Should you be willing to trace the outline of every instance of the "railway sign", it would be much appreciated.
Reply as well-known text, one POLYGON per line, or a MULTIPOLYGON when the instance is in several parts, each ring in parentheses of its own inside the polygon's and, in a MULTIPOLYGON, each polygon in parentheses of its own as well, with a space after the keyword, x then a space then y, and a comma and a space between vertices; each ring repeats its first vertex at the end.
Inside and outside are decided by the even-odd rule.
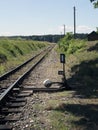
POLYGON ((61 63, 65 63, 65 54, 60 54, 60 61, 61 63))
POLYGON ((64 71, 58 71, 58 75, 64 75, 64 71))

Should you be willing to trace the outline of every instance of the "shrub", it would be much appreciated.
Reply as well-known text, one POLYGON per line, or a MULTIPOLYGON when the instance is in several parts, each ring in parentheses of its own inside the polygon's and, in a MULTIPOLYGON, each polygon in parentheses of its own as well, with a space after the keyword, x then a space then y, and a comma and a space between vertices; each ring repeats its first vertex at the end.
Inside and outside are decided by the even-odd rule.
POLYGON ((86 46, 86 42, 83 40, 81 40, 73 39, 73 35, 68 33, 64 38, 60 40, 58 44, 59 50, 65 53, 66 54, 72 54, 83 50, 86 46))

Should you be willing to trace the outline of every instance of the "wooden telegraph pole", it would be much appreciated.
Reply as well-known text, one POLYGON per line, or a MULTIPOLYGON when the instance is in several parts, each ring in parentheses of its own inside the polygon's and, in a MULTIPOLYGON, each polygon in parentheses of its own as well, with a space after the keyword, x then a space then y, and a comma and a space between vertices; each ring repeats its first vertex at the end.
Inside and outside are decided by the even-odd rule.
POLYGON ((73 9, 74 7, 74 38, 76 38, 76 9, 74 5, 73 9))

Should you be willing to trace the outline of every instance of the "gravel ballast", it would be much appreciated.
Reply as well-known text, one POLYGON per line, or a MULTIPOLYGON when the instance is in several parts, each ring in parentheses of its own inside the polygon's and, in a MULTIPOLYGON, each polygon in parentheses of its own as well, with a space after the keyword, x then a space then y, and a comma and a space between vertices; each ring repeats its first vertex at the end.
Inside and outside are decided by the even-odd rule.
MULTIPOLYGON (((51 122, 49 118, 48 120, 48 113, 49 115, 50 111, 45 110, 44 106, 45 107, 47 108, 46 104, 47 100, 51 99, 52 97, 53 96, 49 93, 36 93, 29 97, 27 99, 27 103, 23 109, 20 120, 14 123, 13 124, 14 127, 13 130, 42 130, 46 129, 48 130, 52 129, 51 122), (42 108, 39 107, 39 103, 41 107, 43 106, 43 108, 42 108)), ((60 62, 59 55, 56 53, 55 48, 47 55, 47 56, 43 62, 36 68, 35 69, 30 75, 30 77, 29 77, 24 81, 23 85, 26 86, 27 86, 27 84, 31 86, 36 87, 42 88, 46 86, 43 85, 43 82, 47 79, 54 82, 61 82, 62 80, 62 76, 60 75, 58 75, 58 70, 62 70, 62 66, 60 62)), ((50 87, 55 87, 59 88, 60 86, 57 84, 55 84, 50 87)))

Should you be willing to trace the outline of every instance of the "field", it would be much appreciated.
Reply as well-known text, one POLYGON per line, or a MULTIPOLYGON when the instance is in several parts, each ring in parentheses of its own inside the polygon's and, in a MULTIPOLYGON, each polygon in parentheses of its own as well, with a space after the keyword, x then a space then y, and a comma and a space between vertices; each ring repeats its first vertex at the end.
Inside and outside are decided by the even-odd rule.
POLYGON ((49 43, 34 41, 27 40, 17 39, 13 40, 6 38, 1 38, 0 41, 0 75, 9 70, 22 63, 27 59, 28 59, 39 51, 43 48, 47 46, 48 44, 49 43))

